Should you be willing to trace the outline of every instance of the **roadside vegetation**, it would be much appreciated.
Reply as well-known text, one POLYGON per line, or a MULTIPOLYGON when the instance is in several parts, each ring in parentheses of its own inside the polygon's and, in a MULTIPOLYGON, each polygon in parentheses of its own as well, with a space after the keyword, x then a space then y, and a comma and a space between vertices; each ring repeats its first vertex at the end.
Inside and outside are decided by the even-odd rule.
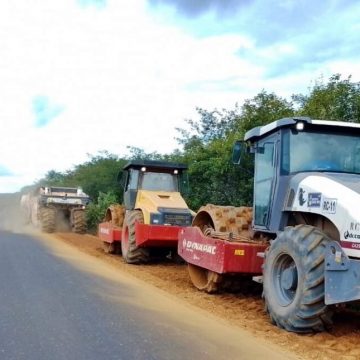
POLYGON ((252 205, 252 163, 250 158, 240 167, 231 165, 232 148, 235 141, 243 138, 245 132, 256 126, 264 125, 280 118, 295 116, 309 116, 310 118, 360 122, 360 83, 352 81, 351 76, 344 78, 339 74, 335 74, 326 81, 321 78, 317 80, 310 86, 307 94, 294 94, 289 100, 264 90, 252 98, 246 100, 241 104, 236 104, 233 109, 197 109, 198 118, 184 120, 184 128, 177 128, 179 148, 169 154, 147 153, 142 148, 130 147, 128 156, 123 157, 103 151, 95 155, 89 155, 88 161, 64 172, 51 170, 34 186, 42 184, 68 186, 81 186, 86 193, 90 195, 93 201, 87 212, 89 227, 94 229, 104 215, 106 207, 112 202, 121 202, 122 197, 121 174, 121 170, 127 161, 134 159, 146 159, 172 161, 185 163, 189 166, 190 191, 186 197, 189 207, 195 211, 202 205, 209 203, 220 205, 252 205))

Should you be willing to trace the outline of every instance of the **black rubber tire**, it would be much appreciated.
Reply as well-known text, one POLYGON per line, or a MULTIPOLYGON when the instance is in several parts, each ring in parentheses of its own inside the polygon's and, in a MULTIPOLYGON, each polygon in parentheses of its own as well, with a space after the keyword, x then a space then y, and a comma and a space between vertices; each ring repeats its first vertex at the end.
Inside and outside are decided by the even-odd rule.
POLYGON ((86 233, 87 228, 86 217, 85 211, 81 209, 77 210, 74 210, 73 217, 72 231, 79 234, 83 234, 86 233))
POLYGON ((52 233, 55 232, 56 228, 56 208, 51 208, 45 207, 40 209, 40 221, 41 231, 48 233, 52 233))
POLYGON ((332 311, 324 302, 324 280, 325 268, 324 261, 325 247, 330 239, 318 229, 308 225, 298 225, 294 227, 288 227, 278 235, 266 252, 263 273, 263 295, 265 302, 265 309, 269 314, 271 321, 279 327, 292 332, 302 333, 323 331, 330 328, 332 324, 332 311))
POLYGON ((138 210, 134 210, 128 212, 125 217, 124 222, 121 245, 122 256, 124 261, 129 264, 139 264, 148 263, 150 259, 149 249, 143 247, 139 247, 136 245, 135 222, 144 223, 142 211, 138 210))

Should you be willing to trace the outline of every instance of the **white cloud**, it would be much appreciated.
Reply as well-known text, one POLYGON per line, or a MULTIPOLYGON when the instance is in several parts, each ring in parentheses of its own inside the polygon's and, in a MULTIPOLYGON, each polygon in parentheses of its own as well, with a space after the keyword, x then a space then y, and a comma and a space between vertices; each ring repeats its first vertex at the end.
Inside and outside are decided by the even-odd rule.
MULTIPOLYGON (((0 117, 1 132, 0 153, 0 164, 14 173, 15 177, 0 178, 0 192, 13 191, 39 178, 50 169, 64 170, 87 159, 87 153, 95 154, 99 150, 105 149, 120 155, 126 153, 126 145, 143 148, 147 151, 168 152, 177 147, 175 127, 185 126, 184 119, 194 116, 196 105, 207 109, 220 108, 232 108, 236 102, 252 97, 264 88, 284 96, 303 90, 315 76, 310 71, 299 74, 293 73, 281 78, 264 80, 265 64, 253 63, 247 58, 238 56, 239 49, 249 50, 273 61, 278 55, 295 54, 297 50, 295 45, 284 43, 274 48, 256 49, 254 40, 244 35, 226 35, 198 38, 174 26, 157 23, 155 17, 151 17, 145 0, 121 2, 113 0, 104 8, 78 6, 77 0, 47 1, 12 0, 0 3, 0 94, 1 98, 0 117), (46 126, 36 129, 36 117, 32 110, 32 102, 35 96, 45 96, 54 104, 60 104, 64 110, 46 126)), ((336 72, 336 67, 346 67, 342 64, 328 64, 331 71, 336 72)))

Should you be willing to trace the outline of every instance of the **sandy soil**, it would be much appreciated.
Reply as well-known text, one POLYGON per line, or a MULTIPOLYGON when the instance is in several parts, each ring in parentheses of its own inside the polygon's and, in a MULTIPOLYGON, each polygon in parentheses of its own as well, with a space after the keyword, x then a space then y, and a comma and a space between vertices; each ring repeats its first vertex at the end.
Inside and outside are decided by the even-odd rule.
POLYGON ((360 359, 360 313, 351 312, 343 309, 338 311, 334 317, 334 328, 329 332, 317 334, 300 335, 286 332, 270 324, 269 320, 263 309, 263 303, 259 291, 234 294, 226 293, 211 295, 197 291, 190 282, 185 265, 177 265, 170 262, 140 266, 128 265, 122 262, 121 256, 105 254, 102 249, 102 244, 98 238, 90 235, 79 235, 68 233, 59 233, 54 236, 66 243, 76 247, 82 251, 98 258, 122 271, 138 278, 177 297, 182 300, 223 319, 230 324, 237 326, 248 331, 258 338, 274 344, 292 352, 303 359, 313 359, 328 360, 332 359, 343 360, 353 360, 360 359))

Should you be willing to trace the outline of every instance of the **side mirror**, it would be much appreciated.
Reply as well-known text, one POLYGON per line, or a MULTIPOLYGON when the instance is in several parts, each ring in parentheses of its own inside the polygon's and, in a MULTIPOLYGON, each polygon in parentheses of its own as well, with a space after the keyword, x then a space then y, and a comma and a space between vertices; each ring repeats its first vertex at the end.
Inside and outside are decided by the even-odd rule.
POLYGON ((242 154, 243 150, 243 149, 245 145, 243 141, 236 141, 233 148, 232 159, 232 163, 235 164, 240 164, 242 154))
POLYGON ((250 156, 250 154, 253 155, 254 151, 254 147, 252 146, 248 146, 248 144, 244 141, 236 141, 233 148, 232 159, 233 164, 241 166, 239 167, 251 177, 255 174, 253 174, 254 166, 254 156, 250 156))

